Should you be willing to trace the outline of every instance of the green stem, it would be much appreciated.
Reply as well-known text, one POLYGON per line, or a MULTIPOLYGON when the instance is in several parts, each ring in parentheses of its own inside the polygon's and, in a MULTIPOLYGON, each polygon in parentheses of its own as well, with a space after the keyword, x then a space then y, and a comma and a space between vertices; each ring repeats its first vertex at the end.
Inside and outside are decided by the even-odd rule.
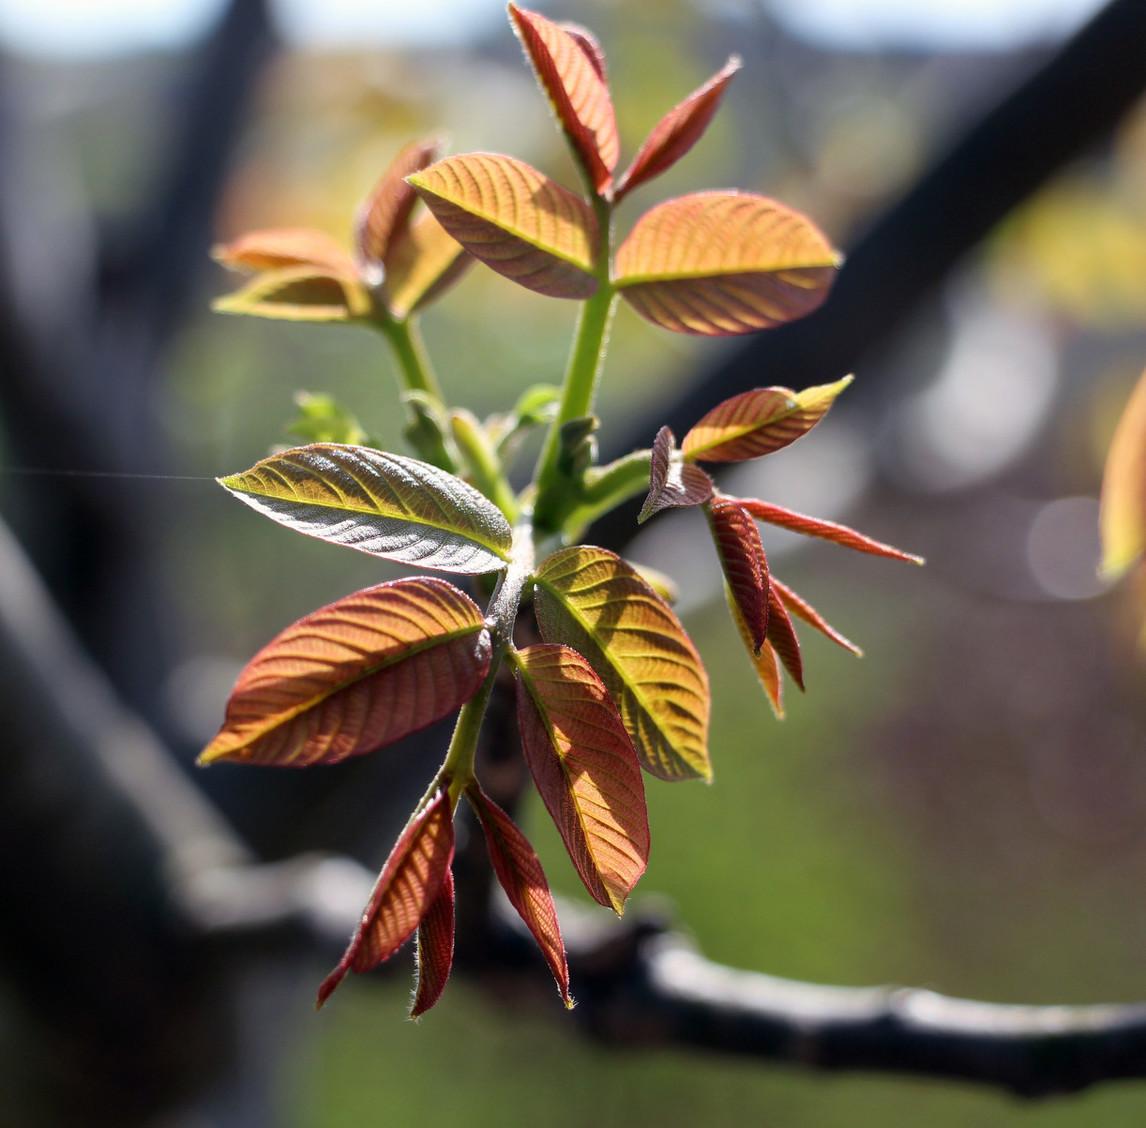
POLYGON ((450 429, 455 443, 469 471, 473 484, 498 507, 512 524, 516 519, 518 508, 516 496, 509 484, 497 453, 478 420, 469 412, 462 409, 456 409, 450 412, 450 429))
POLYGON ((375 321, 389 342, 399 365, 403 390, 424 392, 439 404, 443 403, 441 391, 420 333, 412 319, 398 320, 386 315, 375 321))
POLYGON ((476 694, 464 705, 459 713, 444 763, 431 787, 431 792, 444 777, 448 782, 451 808, 455 808, 459 798, 474 777, 474 764, 480 731, 495 682, 504 647, 498 647, 495 651, 489 673, 476 694))
POLYGON ((629 499, 648 490, 652 454, 648 449, 630 453, 604 467, 594 468, 587 473, 576 501, 563 518, 564 527, 570 537, 576 539, 585 526, 629 499))

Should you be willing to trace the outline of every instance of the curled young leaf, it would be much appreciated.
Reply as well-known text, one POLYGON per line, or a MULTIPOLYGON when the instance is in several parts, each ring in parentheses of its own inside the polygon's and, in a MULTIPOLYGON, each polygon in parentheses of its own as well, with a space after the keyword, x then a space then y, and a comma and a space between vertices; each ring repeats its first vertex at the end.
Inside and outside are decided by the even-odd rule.
POLYGON ((752 633, 729 586, 726 582, 724 586, 725 597, 731 616, 748 653, 758 679, 768 698, 774 714, 776 718, 782 720, 785 715, 783 704, 783 689, 778 658, 772 644, 767 641, 756 651, 752 633))
POLYGON ((816 609, 793 590, 773 576, 771 580, 772 587, 790 612, 806 622, 836 644, 858 657, 862 657, 863 651, 829 624, 816 609))
POLYGON ((313 612, 288 627, 254 656, 243 670, 228 701, 223 728, 200 756, 200 765, 222 760, 261 765, 298 767, 335 762, 373 750, 424 727, 459 708, 477 691, 487 674, 491 658, 491 641, 480 610, 466 595, 442 579, 423 577, 388 582, 347 596, 313 612))
POLYGON ((298 228, 257 229, 228 243, 214 246, 211 256, 224 265, 237 270, 260 272, 296 267, 312 267, 320 273, 355 279, 357 272, 353 258, 334 238, 322 231, 298 228))
POLYGON ((768 640, 782 663, 799 688, 804 691, 802 658, 799 641, 790 617, 784 604, 775 588, 770 587, 769 598, 768 640))
POLYGON ((484 793, 475 781, 466 791, 466 795, 482 826, 492 867, 508 899, 533 936, 556 982, 566 1008, 572 1009, 574 1002, 569 992, 569 974, 565 948, 552 895, 539 859, 525 836, 506 813, 484 793))
POLYGON ((394 846, 376 883, 360 922, 342 959, 320 986, 316 1003, 320 1008, 350 970, 359 973, 371 970, 392 957, 415 932, 433 905, 449 871, 454 852, 454 836, 451 805, 447 791, 438 791, 428 804, 411 819, 394 846))
POLYGON ((417 929, 416 968, 416 987, 410 1013, 410 1018, 418 1018, 434 1006, 440 998, 448 980, 452 966, 455 932, 455 889, 452 871, 447 868, 440 888, 417 929))
POLYGON ((822 303, 828 292, 840 258, 823 235, 805 216, 771 199, 747 192, 703 192, 672 199, 656 206, 640 218, 616 254, 615 281, 623 297, 645 319, 676 332, 713 336, 736 335, 774 327, 808 314, 822 303))
POLYGON ((821 538, 860 552, 922 565, 924 561, 922 557, 908 553, 873 539, 847 526, 833 522, 810 517, 757 499, 737 499, 740 505, 755 518, 800 534, 821 538))
POLYGON ((354 277, 324 272, 310 265, 264 271, 239 290, 216 299, 211 307, 218 312, 287 320, 321 322, 346 322, 367 316, 371 308, 370 295, 354 277))
POLYGON ((638 523, 642 523, 665 508, 695 506, 707 502, 713 495, 713 483, 708 474, 698 467, 686 462, 675 450, 675 439, 671 430, 666 426, 659 430, 651 450, 650 483, 649 491, 638 517, 638 523))
POLYGON ((604 73, 603 56, 595 40, 581 29, 573 30, 551 21, 538 13, 520 8, 511 3, 509 9, 511 20, 560 125, 569 138, 597 193, 606 196, 611 188, 612 176, 620 150, 615 114, 604 73))
POLYGON ((517 717, 525 758, 540 794, 561 835, 572 862, 592 898, 620 915, 628 896, 648 864, 649 835, 644 788, 637 755, 605 685, 582 655, 564 645, 540 644, 518 651, 515 662, 518 670, 517 717))
POLYGON ((1146 371, 1144 371, 1121 415, 1107 455, 1101 493, 1100 526, 1102 545, 1102 574, 1111 579, 1121 576, 1146 552, 1146 371))
POLYGON ((759 652, 768 636, 770 608, 770 581, 768 564, 756 525, 742 506, 727 498, 714 498, 706 508, 710 527, 725 578, 751 641, 750 649, 754 655, 759 652))
POLYGON ((572 546, 547 557, 535 571, 535 612, 544 641, 564 643, 582 654, 607 686, 645 769, 667 781, 694 778, 712 779, 707 742, 710 697, 708 679, 701 659, 676 616, 630 565, 608 550, 587 546, 572 546))
POLYGON ((650 133, 617 185, 616 196, 618 201, 634 189, 661 174, 682 158, 700 139, 716 112, 728 84, 741 65, 739 58, 732 55, 721 70, 665 115, 650 133))
POLYGON ((248 505, 279 523, 304 534, 386 558, 449 572, 479 574, 506 568, 513 534, 502 512, 475 489, 449 473, 419 460, 360 447, 321 443, 282 451, 258 462, 249 470, 218 481, 248 505))
POLYGON ((806 433, 822 419, 840 393, 849 386, 853 378, 847 376, 832 384, 812 387, 799 392, 783 387, 773 387, 757 389, 734 396, 716 406, 689 430, 681 444, 685 459, 713 462, 739 462, 769 454, 791 444, 806 433))
POLYGON ((423 169, 435 159, 441 147, 437 138, 408 144, 401 149, 359 209, 355 222, 355 240, 359 266, 365 275, 382 277, 387 256, 395 237, 407 228, 411 212, 417 201, 416 192, 404 181, 406 177, 423 169))
POLYGON ((408 179, 445 230, 475 257, 503 275, 529 289, 554 297, 587 298, 595 292, 598 282, 592 273, 598 238, 596 218, 586 202, 522 161, 498 154, 474 153, 444 159, 408 179))

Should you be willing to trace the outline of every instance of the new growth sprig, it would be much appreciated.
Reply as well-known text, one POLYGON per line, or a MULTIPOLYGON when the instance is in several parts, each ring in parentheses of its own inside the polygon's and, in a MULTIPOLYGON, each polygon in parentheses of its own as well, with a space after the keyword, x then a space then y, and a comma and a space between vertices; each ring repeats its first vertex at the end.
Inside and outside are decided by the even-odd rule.
POLYGON ((824 300, 840 260, 809 219, 769 198, 739 191, 702 192, 658 203, 614 246, 614 207, 682 158, 702 136, 738 66, 736 59, 662 118, 622 174, 617 171, 621 147, 601 49, 589 32, 510 5, 509 16, 583 175, 583 193, 575 193, 514 156, 477 152, 439 159, 436 142, 413 143, 401 152, 359 211, 352 253, 320 233, 295 229, 254 232, 217 250, 220 260, 255 277, 217 307, 235 313, 369 326, 381 332, 394 354, 417 458, 376 450, 349 414, 319 396, 304 403, 303 432, 318 441, 274 454, 220 483, 249 506, 291 530, 393 561, 493 583, 487 607, 441 577, 396 579, 346 596, 288 626, 247 663, 227 704, 224 724, 199 761, 290 767, 333 763, 370 752, 456 712, 455 730, 442 763, 391 852, 344 956, 318 991, 321 1005, 349 971, 370 971, 416 936, 418 977, 411 1014, 420 1015, 436 1003, 450 972, 454 938, 453 819, 463 797, 484 831, 493 870, 548 962, 566 1006, 573 1002, 555 906, 535 851, 511 819, 483 792, 474 764, 482 722, 500 668, 513 671, 521 752, 589 896, 618 914, 648 864, 649 836, 642 771, 664 780, 709 779, 709 680, 700 656, 664 596, 664 585, 604 548, 577 543, 591 519, 645 492, 641 521, 668 507, 700 507, 707 517, 735 623, 776 713, 781 714, 781 664, 803 689, 803 666, 793 615, 858 654, 804 599, 770 575, 757 520, 879 555, 919 561, 847 528, 759 501, 724 496, 699 463, 737 462, 773 454, 814 428, 851 378, 811 389, 763 388, 720 402, 677 443, 664 427, 651 447, 601 467, 596 463, 594 402, 617 298, 654 324, 675 332, 719 337, 771 328, 808 313, 824 300), (444 403, 414 320, 475 259, 529 290, 582 303, 570 359, 559 389, 527 388, 513 411, 484 421, 444 403), (530 484, 515 495, 507 472, 521 435, 538 425, 548 427, 530 484), (513 626, 530 605, 542 642, 516 648, 513 626))

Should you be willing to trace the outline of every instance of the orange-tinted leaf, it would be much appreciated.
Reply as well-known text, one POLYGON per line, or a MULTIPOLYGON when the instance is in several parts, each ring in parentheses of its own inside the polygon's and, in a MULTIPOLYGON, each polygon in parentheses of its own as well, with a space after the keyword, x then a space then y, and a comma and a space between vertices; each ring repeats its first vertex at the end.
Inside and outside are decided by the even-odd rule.
POLYGON ((595 293, 598 283, 592 272, 598 237, 596 218, 586 202, 522 161, 498 154, 476 153, 447 158, 408 178, 439 222, 466 250, 501 274, 536 292, 556 297, 585 298, 595 293))
POLYGON ((1100 525, 1103 551, 1102 571, 1109 579, 1121 576, 1146 550, 1146 372, 1144 372, 1125 407, 1114 434, 1106 460, 1101 495, 1100 525))
POLYGON ((714 462, 738 462, 766 455, 787 446, 806 433, 822 419, 836 398, 853 380, 848 376, 832 384, 812 387, 799 392, 783 387, 760 388, 732 397, 708 412, 685 436, 682 447, 686 459, 714 462))
POLYGON ((348 321, 367 316, 371 307, 370 297, 363 285, 352 277, 320 272, 314 266, 298 266, 262 272, 240 290, 217 299, 212 306, 217 312, 258 316, 277 319, 327 322, 348 321))
POLYGON ((597 75, 607 84, 606 59, 600 43, 590 31, 581 25, 567 21, 562 21, 557 25, 575 40, 583 51, 597 75))
POLYGON ((371 970, 394 955, 415 932, 435 901, 449 871, 454 852, 454 836, 451 807, 447 791, 439 791, 427 805, 410 820, 391 852, 376 883, 357 930, 340 962, 321 984, 316 1004, 321 1007, 350 970, 359 973, 371 970))
POLYGON ((461 277, 473 260, 453 237, 447 233, 432 215, 423 215, 392 242, 386 261, 386 274, 384 289, 387 307, 394 316, 401 319, 417 311, 436 298, 461 277))
POLYGON ((858 657, 862 657, 863 651, 834 628, 805 600, 789 587, 781 582, 773 576, 770 583, 789 611, 806 622, 835 643, 858 657))
POLYGON ((410 1018, 418 1018, 434 1006, 441 996, 449 977, 452 966, 455 929, 455 889, 452 871, 447 868, 440 889, 418 927, 416 956, 417 976, 415 994, 410 1013, 410 1018))
POLYGON ((665 115, 650 133, 617 186, 616 196, 618 201, 634 189, 661 174, 683 157, 700 139, 717 110, 726 87, 741 65, 738 57, 732 55, 721 70, 665 115))
POLYGON ((679 600, 680 593, 678 584, 667 574, 646 564, 628 562, 637 573, 654 591, 664 602, 671 606, 679 600))
POLYGON ((620 914, 626 899, 648 864, 649 832, 643 783, 637 755, 606 687, 583 656, 563 645, 540 644, 519 651, 515 659, 518 668, 517 717, 525 756, 538 790, 560 833, 572 861, 591 897, 620 914))
POLYGON ((441 146, 437 139, 406 144, 400 151, 361 206, 355 219, 355 241, 359 263, 370 281, 381 281, 383 267, 394 238, 407 227, 411 211, 417 201, 416 192, 404 181, 406 177, 423 169, 435 159, 441 146))
POLYGON ((771 599, 768 564, 756 525, 744 508, 732 499, 716 498, 707 507, 709 522, 725 578, 749 635, 753 654, 758 653, 768 636, 771 599))
POLYGON ((616 283, 623 297, 648 321, 677 332, 713 336, 736 335, 774 327, 810 313, 824 301, 840 260, 823 235, 805 216, 767 197, 737 192, 704 192, 671 199, 651 209, 640 218, 616 254, 616 283))
POLYGON ((756 652, 752 636, 739 607, 727 583, 724 586, 725 596, 732 618, 751 660, 758 679, 768 698, 776 719, 784 719, 783 689, 778 658, 772 645, 767 640, 756 652))
POLYGON ((614 110, 604 75, 603 56, 595 40, 582 30, 572 31, 547 19, 538 13, 516 7, 511 2, 509 9, 511 19, 543 89, 547 95, 560 125, 568 136, 598 194, 605 195, 611 188, 612 176, 619 154, 619 141, 614 110))
POLYGON ((535 609, 543 640, 567 644, 584 656, 608 688, 644 767, 663 779, 712 778, 707 743, 710 700, 708 679, 701 658, 673 612, 631 566, 606 549, 574 545, 548 556, 535 571, 535 609))
POLYGON ((675 450, 675 439, 671 430, 666 426, 659 429, 651 451, 650 489, 638 517, 638 523, 642 523, 665 508, 693 506, 703 504, 713 496, 713 483, 707 474, 698 467, 684 461, 675 450))
POLYGON ((738 499, 740 504, 757 519, 805 535, 821 538, 860 552, 904 561, 920 565, 924 563, 923 558, 903 551, 868 537, 849 527, 833 522, 814 518, 756 499, 738 499))
POLYGON ((798 638, 787 610, 777 591, 770 585, 769 600, 768 639, 786 669, 801 690, 804 690, 802 657, 798 638))
POLYGON ((553 975, 566 1007, 570 1010, 574 1004, 569 992, 569 974, 564 944, 553 899, 539 859, 527 839, 506 813, 483 792, 475 781, 465 792, 482 826, 492 867, 507 897, 534 937, 553 975))
POLYGON ((477 691, 489 670, 492 643, 481 612, 469 597, 442 579, 426 577, 394 580, 344 597, 296 621, 256 654, 243 670, 228 702, 223 728, 199 758, 201 765, 223 760, 262 765, 299 767, 335 762, 374 750, 455 711, 477 691))
POLYGON ((322 273, 354 278, 358 274, 353 258, 337 241, 324 232, 310 229, 290 228, 260 230, 248 233, 229 243, 218 245, 212 249, 212 256, 221 263, 231 268, 254 272, 304 266, 313 267, 322 273))

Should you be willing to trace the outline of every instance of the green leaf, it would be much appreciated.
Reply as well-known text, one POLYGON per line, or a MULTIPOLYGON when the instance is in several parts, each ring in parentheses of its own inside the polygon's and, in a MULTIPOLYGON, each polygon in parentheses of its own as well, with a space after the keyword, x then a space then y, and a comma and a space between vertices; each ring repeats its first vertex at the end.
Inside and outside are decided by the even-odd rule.
POLYGON ((535 610, 544 641, 565 643, 585 657, 609 690, 645 768, 662 779, 712 778, 706 743, 710 703, 708 679, 701 659, 676 616, 631 566, 604 548, 573 546, 549 556, 535 572, 535 610))
POLYGON ((512 532, 503 514, 474 488, 439 468, 414 459, 361 447, 322 443, 290 449, 262 460, 249 470, 219 480, 222 485, 254 509, 295 531, 377 556, 449 572, 479 574, 503 569, 509 560, 512 532))
POLYGON ((298 437, 313 442, 330 442, 343 444, 362 445, 368 437, 355 416, 327 394, 310 392, 303 390, 295 394, 294 400, 301 413, 288 425, 287 430, 298 437))

